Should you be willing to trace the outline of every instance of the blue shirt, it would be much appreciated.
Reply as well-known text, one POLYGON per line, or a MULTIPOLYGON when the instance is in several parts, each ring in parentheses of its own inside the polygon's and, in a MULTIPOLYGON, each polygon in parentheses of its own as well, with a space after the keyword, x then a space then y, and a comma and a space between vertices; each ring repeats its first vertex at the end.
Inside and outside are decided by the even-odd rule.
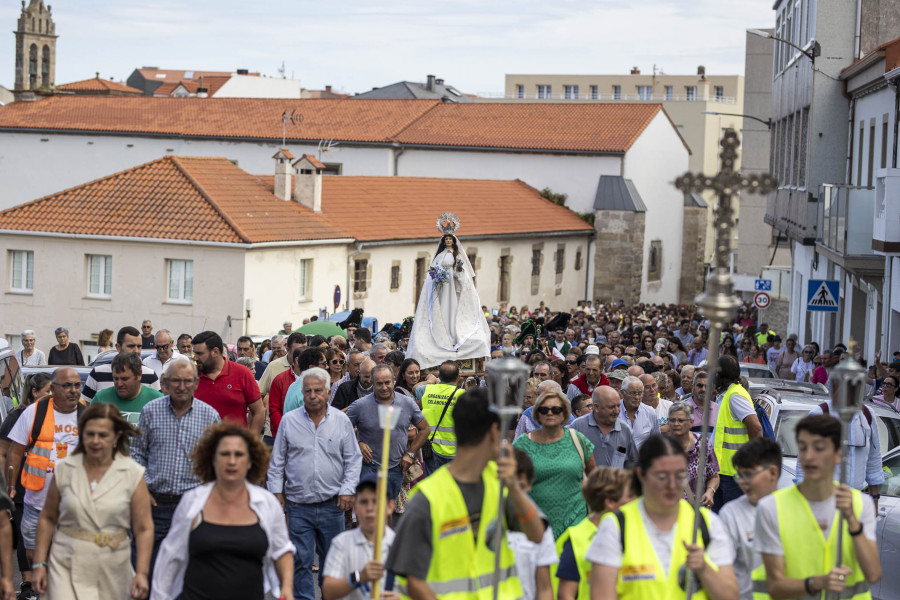
POLYGON ((278 429, 269 465, 267 488, 273 493, 283 493, 289 501, 300 504, 310 504, 324 501, 338 495, 354 495, 362 465, 362 455, 355 437, 353 426, 346 414, 330 406, 317 428, 308 413, 305 406, 285 414, 278 429))
POLYGON ((141 434, 133 439, 131 446, 131 458, 145 468, 145 477, 149 490, 153 493, 172 495, 181 495, 199 485, 193 470, 194 465, 191 457, 196 443, 208 427, 220 421, 219 414, 213 407, 194 397, 191 407, 179 418, 171 405, 169 396, 163 396, 146 404, 141 411, 138 424, 141 434))

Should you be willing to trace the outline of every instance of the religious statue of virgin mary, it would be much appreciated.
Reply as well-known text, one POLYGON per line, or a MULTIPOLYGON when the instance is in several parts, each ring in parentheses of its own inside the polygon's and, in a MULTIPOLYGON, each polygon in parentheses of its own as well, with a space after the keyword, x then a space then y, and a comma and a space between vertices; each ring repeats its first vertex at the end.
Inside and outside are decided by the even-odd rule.
POLYGON ((443 234, 428 272, 419 299, 406 355, 415 358, 423 369, 439 365, 445 360, 457 360, 486 357, 490 356, 490 332, 474 282, 475 272, 458 238, 454 235, 459 227, 459 219, 451 213, 444 213, 437 219, 438 230, 443 234))

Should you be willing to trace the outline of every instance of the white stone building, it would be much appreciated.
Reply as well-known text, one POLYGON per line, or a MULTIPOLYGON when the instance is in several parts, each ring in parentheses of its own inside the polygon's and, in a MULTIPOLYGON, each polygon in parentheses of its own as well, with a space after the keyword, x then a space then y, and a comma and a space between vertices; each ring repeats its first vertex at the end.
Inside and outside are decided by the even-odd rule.
POLYGON ((251 175, 224 158, 166 157, 0 212, 0 231, 6 255, 0 274, 5 288, 0 305, 0 333, 12 340, 24 328, 36 329, 40 348, 51 344, 55 327, 66 326, 73 341, 89 345, 100 330, 148 320, 177 334, 212 329, 231 342, 243 333, 266 334, 278 330, 285 319, 298 323, 323 309, 332 312, 335 287, 340 286, 345 306, 361 307, 384 323, 413 315, 418 294, 440 237, 434 223, 441 212, 452 211, 462 220, 459 235, 477 271, 476 284, 483 303, 490 308, 505 303, 533 306, 542 300, 568 309, 585 296, 589 280, 588 255, 593 228, 571 211, 550 202, 521 181, 323 175, 324 166, 311 156, 302 156, 291 170, 292 154, 282 150, 275 155, 275 177, 251 175), (527 220, 502 218, 519 210, 534 217, 527 220))

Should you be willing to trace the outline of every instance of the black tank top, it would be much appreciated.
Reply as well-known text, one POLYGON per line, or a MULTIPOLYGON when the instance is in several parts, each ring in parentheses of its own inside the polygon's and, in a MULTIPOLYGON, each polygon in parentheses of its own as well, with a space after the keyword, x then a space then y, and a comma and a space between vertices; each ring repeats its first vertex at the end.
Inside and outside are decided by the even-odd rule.
POLYGON ((189 560, 184 579, 183 590, 178 600, 262 600, 264 596, 264 580, 262 565, 268 546, 267 536, 259 524, 240 526, 219 525, 203 521, 190 533, 189 546, 189 560))

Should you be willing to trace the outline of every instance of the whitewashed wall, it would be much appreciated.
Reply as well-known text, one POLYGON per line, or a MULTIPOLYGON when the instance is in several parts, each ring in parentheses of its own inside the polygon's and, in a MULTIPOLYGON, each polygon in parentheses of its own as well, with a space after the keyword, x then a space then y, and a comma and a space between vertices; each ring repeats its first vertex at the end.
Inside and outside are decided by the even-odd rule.
POLYGON ((688 170, 689 152, 665 115, 659 113, 632 147, 625 160, 624 176, 633 181, 647 208, 644 239, 644 265, 641 289, 641 300, 648 303, 677 302, 680 284, 684 198, 682 193, 673 186, 674 179, 688 170), (652 282, 647 281, 650 242, 661 240, 663 265, 661 280, 652 282))
POLYGON ((28 295, 10 293, 9 252, 4 252, 0 275, 4 293, 0 302, 0 335, 17 334, 23 329, 34 329, 37 334, 37 347, 46 352, 56 343, 52 332, 59 326, 68 327, 72 341, 90 340, 92 335, 105 328, 116 330, 125 325, 140 326, 142 320, 151 319, 155 328, 169 328, 176 336, 181 332, 196 333, 203 330, 226 331, 227 317, 240 318, 242 314, 242 296, 240 284, 244 276, 243 249, 154 243, 108 241, 2 234, 0 245, 6 250, 30 250, 34 252, 33 293, 28 295), (167 280, 166 259, 194 260, 194 282, 193 303, 189 305, 167 303, 167 280), (87 254, 112 255, 112 297, 106 301, 87 297, 87 254))

